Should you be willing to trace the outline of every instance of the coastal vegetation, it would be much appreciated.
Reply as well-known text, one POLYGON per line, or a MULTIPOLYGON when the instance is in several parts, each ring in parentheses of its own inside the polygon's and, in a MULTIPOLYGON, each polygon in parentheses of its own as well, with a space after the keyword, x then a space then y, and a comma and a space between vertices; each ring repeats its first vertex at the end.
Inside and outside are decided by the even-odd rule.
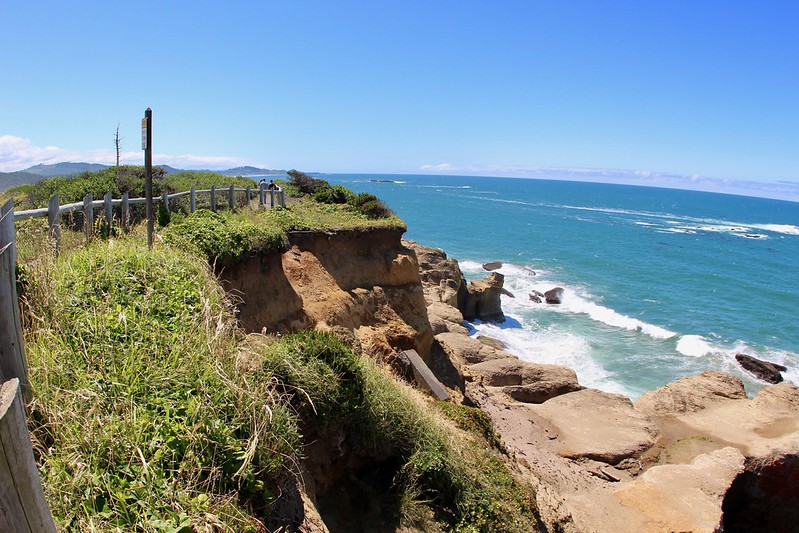
MULTIPOLYGON (((42 220, 18 222, 19 286, 33 395, 30 429, 46 495, 57 524, 63 531, 261 531, 289 525, 288 499, 304 468, 312 469, 314 447, 335 448, 347 443, 351 469, 366 468, 371 473, 349 489, 352 497, 368 503, 366 517, 412 531, 534 531, 538 523, 531 489, 517 482, 502 460, 504 451, 483 414, 476 409, 433 401, 392 376, 345 338, 310 330, 282 336, 245 334, 236 323, 235 310, 209 265, 215 261, 231 261, 250 253, 278 253, 285 249, 288 231, 368 230, 373 227, 405 227, 391 212, 378 219, 358 209, 354 194, 346 190, 347 201, 327 203, 299 190, 284 208, 185 213, 175 210, 149 251, 141 224, 125 234, 84 244, 79 236, 65 230, 60 254, 53 255, 42 220)), ((68 180, 47 181, 22 191, 33 205, 57 191, 67 202, 86 194, 68 180)), ((79 178, 99 195, 122 182, 103 171, 79 178)), ((229 185, 232 178, 200 177, 229 185)), ((339 472, 344 481, 356 470, 339 472)), ((168 182, 180 189, 189 182, 168 182)))

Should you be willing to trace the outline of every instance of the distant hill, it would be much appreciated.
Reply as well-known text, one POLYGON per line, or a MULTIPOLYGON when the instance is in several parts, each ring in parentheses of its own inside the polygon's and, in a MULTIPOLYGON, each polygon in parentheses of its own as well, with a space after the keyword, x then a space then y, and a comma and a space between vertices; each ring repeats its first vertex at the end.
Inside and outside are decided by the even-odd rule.
MULTIPOLYGON (((66 177, 84 172, 95 172, 110 167, 110 165, 76 162, 62 162, 54 164, 39 164, 20 171, 4 173, 0 171, 0 192, 16 186, 36 182, 56 176, 66 177)), ((252 166, 242 166, 224 170, 194 170, 198 172, 212 172, 232 177, 243 176, 284 175, 286 170, 265 169, 252 166)), ((187 171, 183 169, 179 169, 166 165, 154 165, 164 169, 165 174, 169 174, 187 171)))
POLYGON ((90 172, 96 172, 110 167, 108 165, 77 162, 63 162, 59 163, 46 165, 42 164, 36 165, 23 170, 23 172, 27 172, 44 178, 58 176, 67 176, 87 171, 90 172))
POLYGON ((8 173, 0 172, 0 192, 16 186, 30 183, 34 183, 41 180, 41 176, 25 171, 18 171, 8 173))
POLYGON ((217 171, 218 173, 229 176, 234 176, 273 175, 286 174, 285 170, 264 169, 251 166, 241 166, 222 171, 217 171))

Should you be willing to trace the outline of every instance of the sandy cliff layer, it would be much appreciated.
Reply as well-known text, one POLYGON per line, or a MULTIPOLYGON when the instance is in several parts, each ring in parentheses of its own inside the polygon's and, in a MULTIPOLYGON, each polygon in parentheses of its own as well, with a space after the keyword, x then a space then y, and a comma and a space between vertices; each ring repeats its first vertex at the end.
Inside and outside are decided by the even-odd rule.
POLYGON ((429 353, 433 338, 426 311, 416 258, 401 242, 401 231, 381 229, 372 231, 306 232, 289 233, 290 248, 286 253, 254 255, 223 269, 221 275, 227 290, 239 299, 239 318, 244 328, 250 331, 265 331, 269 333, 282 333, 315 327, 321 329, 343 327, 354 332, 367 353, 382 358, 404 349, 415 349, 421 354, 429 353))
POLYGON ((509 452, 509 458, 536 488, 540 514, 551 531, 643 532, 678 531, 789 531, 799 520, 799 389, 786 383, 767 387, 752 400, 747 399, 740 380, 729 374, 709 372, 682 380, 642 396, 635 404, 623 396, 581 387, 573 369, 524 361, 491 343, 468 336, 463 317, 504 320, 498 300, 502 289, 502 275, 487 272, 486 280, 467 284, 457 264, 441 251, 401 240, 400 231, 380 230, 367 232, 297 233, 290 235, 291 249, 283 254, 253 256, 220 272, 229 290, 240 297, 240 320, 248 330, 278 333, 314 327, 322 329, 345 328, 353 332, 366 352, 385 361, 396 351, 415 348, 456 399, 482 408, 493 422, 509 452))

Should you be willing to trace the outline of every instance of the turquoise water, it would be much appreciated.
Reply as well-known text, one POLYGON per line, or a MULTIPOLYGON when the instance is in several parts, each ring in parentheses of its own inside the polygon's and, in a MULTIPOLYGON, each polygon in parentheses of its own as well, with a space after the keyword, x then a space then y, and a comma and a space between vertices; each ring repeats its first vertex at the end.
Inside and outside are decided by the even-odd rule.
POLYGON ((506 286, 516 297, 502 297, 508 321, 503 325, 474 324, 475 330, 502 339, 517 356, 534 361, 566 364, 575 369, 582 384, 638 398, 643 392, 705 369, 727 370, 741 376, 751 395, 764 385, 740 371, 733 357, 739 351, 789 366, 784 377, 799 384, 799 275, 799 203, 689 191, 579 182, 443 176, 373 175, 325 175, 329 181, 378 195, 408 223, 406 238, 443 249, 459 261, 468 279, 486 276, 480 265, 485 261, 502 260, 506 286), (565 288, 564 304, 557 306, 535 303, 527 297, 532 290, 544 291, 557 286, 565 288), (394 180, 390 184, 370 179, 394 180))

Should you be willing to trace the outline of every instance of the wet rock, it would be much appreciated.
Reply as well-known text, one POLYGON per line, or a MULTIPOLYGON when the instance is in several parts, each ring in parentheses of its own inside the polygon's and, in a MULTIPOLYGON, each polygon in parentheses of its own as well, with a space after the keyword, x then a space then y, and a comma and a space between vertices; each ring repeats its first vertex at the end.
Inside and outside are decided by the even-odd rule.
POLYGON ((564 291, 564 289, 560 287, 556 287, 547 291, 543 294, 544 298, 548 304, 558 304, 562 303, 562 298, 564 291))
POLYGON ((739 353, 735 355, 735 357, 740 366, 751 374, 760 379, 769 383, 774 384, 782 382, 783 378, 780 372, 788 369, 785 366, 761 360, 745 354, 739 353))
POLYGON ((494 262, 489 262, 485 263, 482 265, 483 269, 489 271, 493 271, 502 268, 503 264, 501 261, 492 261, 494 262))

